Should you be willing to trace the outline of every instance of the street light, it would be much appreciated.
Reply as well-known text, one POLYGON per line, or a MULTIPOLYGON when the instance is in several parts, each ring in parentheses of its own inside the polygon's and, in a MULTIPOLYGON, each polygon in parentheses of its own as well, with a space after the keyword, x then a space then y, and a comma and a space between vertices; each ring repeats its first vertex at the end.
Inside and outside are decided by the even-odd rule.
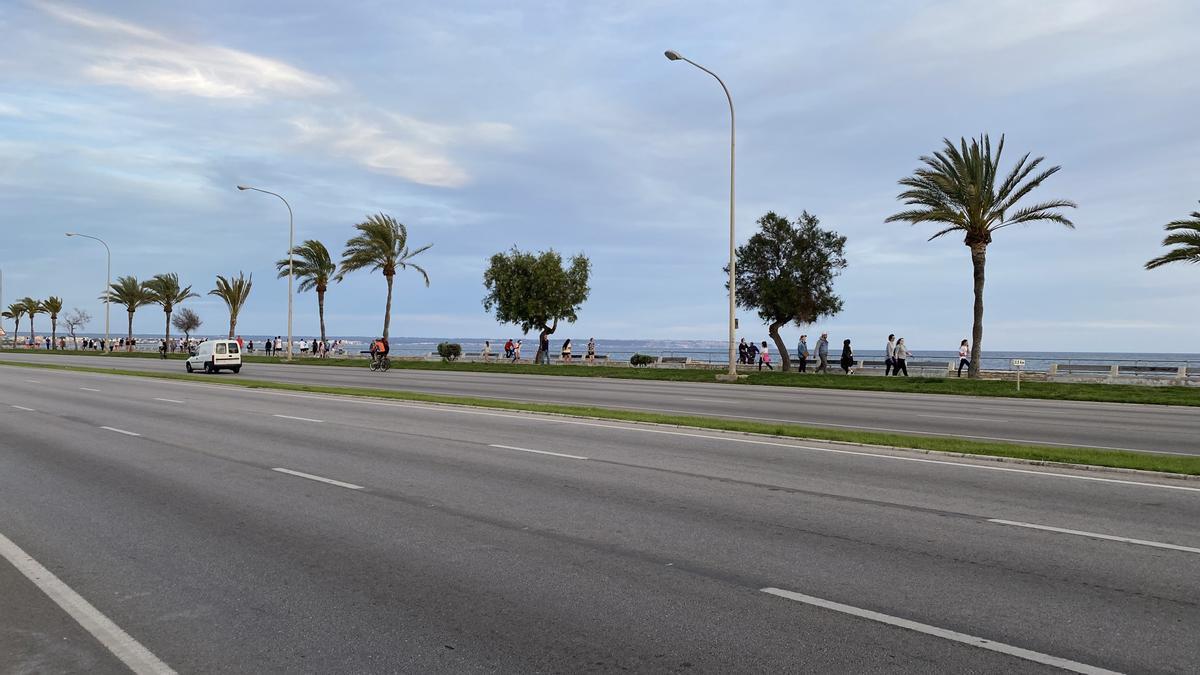
POLYGON ((70 232, 65 233, 67 237, 81 237, 91 239, 99 242, 105 247, 107 255, 107 265, 106 282, 103 295, 105 302, 105 339, 104 341, 105 353, 107 353, 110 346, 110 338, 109 334, 110 324, 110 302, 111 280, 111 251, 107 243, 103 240, 94 236, 85 234, 70 232))
POLYGON ((732 98, 727 87, 721 78, 712 71, 672 50, 668 50, 663 54, 671 61, 684 61, 709 74, 720 84, 727 98, 730 111, 730 186, 729 209, 729 276, 728 349, 729 371, 726 377, 732 381, 738 380, 735 356, 736 352, 735 283, 735 162, 735 118, 732 98))
POLYGON ((292 331, 293 325, 293 277, 294 222, 293 213, 288 201, 279 194, 251 186, 237 185, 239 191, 251 190, 275 196, 281 200, 287 208, 289 215, 288 275, 288 324, 287 329, 288 339, 286 352, 288 361, 292 361, 293 351, 293 335, 292 331))

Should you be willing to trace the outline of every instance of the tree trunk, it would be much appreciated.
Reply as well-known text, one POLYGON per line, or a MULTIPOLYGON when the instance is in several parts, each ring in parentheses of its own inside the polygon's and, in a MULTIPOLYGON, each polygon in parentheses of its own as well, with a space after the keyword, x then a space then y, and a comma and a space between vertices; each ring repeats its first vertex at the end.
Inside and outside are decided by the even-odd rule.
POLYGON ((542 330, 539 334, 539 343, 537 355, 535 358, 535 364, 540 363, 542 358, 545 360, 545 364, 549 365, 550 361, 548 349, 543 353, 542 345, 547 337, 555 333, 557 326, 557 317, 549 328, 544 326, 542 330))
POLYGON ((127 346, 126 351, 133 351, 132 342, 132 324, 134 316, 134 311, 127 310, 128 320, 128 331, 127 346))
POLYGON ((789 352, 779 333, 779 329, 788 322, 774 322, 769 325, 769 335, 773 340, 776 346, 782 365, 782 372, 789 372, 791 368, 791 361, 789 352))
POLYGON ((164 336, 165 345, 169 352, 170 346, 169 337, 170 333, 171 317, 171 309, 164 309, 166 319, 165 338, 164 336))
POLYGON ((393 294, 393 275, 385 275, 387 283, 387 299, 386 303, 384 324, 382 337, 386 340, 389 336, 390 320, 391 309, 393 294))
POLYGON ((984 296, 986 251, 986 244, 976 244, 971 246, 971 252, 974 280, 974 298, 971 355, 969 367, 969 378, 979 378, 981 367, 981 346, 983 334, 984 296))
POLYGON ((233 339, 235 335, 235 331, 237 318, 237 314, 231 311, 230 316, 230 323, 228 339, 233 339))
POLYGON ((324 297, 326 288, 318 287, 317 292, 319 312, 319 318, 321 341, 326 342, 326 328, 324 318, 324 297))
POLYGON ((14 330, 12 338, 12 348, 15 349, 17 348, 17 342, 19 335, 19 317, 14 317, 14 330))
POLYGON ((36 347, 35 338, 34 319, 34 315, 30 315, 30 322, 31 340, 30 344, 31 348, 36 347))
POLYGON ((52 327, 52 348, 57 349, 56 329, 57 327, 57 315, 51 315, 52 327))

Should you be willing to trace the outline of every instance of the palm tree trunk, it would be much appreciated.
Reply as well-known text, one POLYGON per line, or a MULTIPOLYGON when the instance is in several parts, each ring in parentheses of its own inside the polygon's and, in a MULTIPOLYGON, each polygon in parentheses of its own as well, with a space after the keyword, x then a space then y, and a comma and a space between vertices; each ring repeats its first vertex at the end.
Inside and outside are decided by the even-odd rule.
POLYGON ((769 325, 769 334, 776 346, 782 365, 782 372, 789 372, 791 364, 790 355, 779 333, 779 328, 786 324, 786 322, 774 322, 769 325))
POLYGON ((382 337, 386 340, 389 336, 390 318, 393 293, 393 275, 385 275, 387 283, 387 298, 383 331, 382 337))
POLYGON ((231 311, 230 316, 230 323, 228 339, 234 339, 237 318, 237 314, 231 311))
POLYGON ((171 315, 171 311, 168 309, 164 309, 166 320, 165 336, 164 338, 166 346, 169 352, 170 343, 169 340, 170 331, 171 315))
POLYGON ((131 351, 133 350, 131 346, 132 340, 132 324, 134 316, 134 311, 127 310, 128 320, 128 330, 127 347, 127 351, 131 351))
POLYGON ((12 348, 15 349, 17 348, 17 342, 19 335, 19 316, 14 318, 14 330, 12 340, 12 348))
POLYGON ((51 317, 52 325, 52 348, 57 349, 56 329, 57 327, 57 315, 51 317))
POLYGON ((986 253, 986 244, 973 244, 971 249, 974 283, 974 298, 971 355, 969 367, 969 378, 979 378, 981 369, 981 346, 983 334, 984 296, 986 253))
POLYGON ((326 328, 324 318, 324 301, 325 289, 318 287, 317 292, 319 311, 319 318, 321 341, 326 342, 326 328))

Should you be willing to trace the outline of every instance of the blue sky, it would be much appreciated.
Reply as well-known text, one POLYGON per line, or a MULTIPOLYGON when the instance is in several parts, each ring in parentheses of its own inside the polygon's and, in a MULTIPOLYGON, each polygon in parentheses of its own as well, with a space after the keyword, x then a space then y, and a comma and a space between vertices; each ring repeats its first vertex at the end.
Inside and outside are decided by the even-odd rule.
MULTIPOLYGON (((112 244, 114 275, 174 271, 201 293, 212 288, 215 274, 254 273, 255 288, 238 328, 246 334, 284 332, 287 280, 275 280, 272 262, 287 252, 287 213, 273 197, 234 190, 242 182, 283 193, 296 210, 297 239, 320 238, 336 253, 365 214, 384 211, 407 223, 413 243, 435 245, 421 260, 433 279, 427 290, 413 274, 398 277, 392 331, 394 335, 502 337, 516 333, 483 312, 481 276, 488 255, 513 246, 587 253, 595 266, 591 298, 562 337, 720 339, 726 330, 722 265, 727 255, 727 110, 718 84, 699 71, 661 56, 670 47, 719 72, 732 89, 738 113, 738 228, 743 241, 768 209, 793 216, 805 208, 848 238, 849 268, 836 284, 846 310, 817 328, 870 345, 889 332, 904 334, 913 350, 952 349, 970 329, 971 280, 968 250, 955 237, 925 242, 932 230, 882 222, 899 208, 896 183, 946 136, 1007 133, 1010 160, 1028 150, 1064 167, 1039 196, 1076 200, 1075 232, 1051 224, 1000 232, 989 251, 985 348, 1117 351, 1200 351, 1200 268, 1141 270, 1141 264, 1161 251, 1162 224, 1195 211, 1200 195, 1200 135, 1197 130, 1200 5, 1188 0, 1023 0, 832 3, 650 1, 578 2, 129 2, 81 3, 2 0, 0 11, 0 257, 6 297, 58 295, 102 320, 103 249, 94 242, 63 237, 66 229, 96 234, 112 244)), ((374 334, 380 331, 385 290, 382 277, 359 272, 329 291, 327 321, 331 334, 374 334)), ((216 297, 188 302, 217 333, 228 320, 216 297)), ((315 296, 297 297, 297 334, 316 332, 315 296)), ((137 313, 136 332, 161 330, 162 313, 150 307, 137 313)), ((753 312, 741 312, 745 335, 764 335, 753 312)))

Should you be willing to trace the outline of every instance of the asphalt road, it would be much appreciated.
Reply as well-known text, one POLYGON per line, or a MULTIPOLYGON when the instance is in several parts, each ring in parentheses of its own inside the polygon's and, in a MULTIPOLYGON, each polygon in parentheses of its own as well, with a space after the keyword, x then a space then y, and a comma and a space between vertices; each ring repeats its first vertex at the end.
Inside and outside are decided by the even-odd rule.
MULTIPOLYGON (((950 460, 715 433, 451 407, 365 400, 0 366, 0 532, 163 662, 180 672, 983 672, 1052 672, 1057 664, 1083 672, 1196 672, 1200 667, 1200 482, 1146 478, 1123 473, 1052 471, 1026 465, 950 460)), ((113 667, 111 657, 0 559, 0 662, 14 672, 66 672, 113 667)))
MULTIPOLYGON (((330 367, 271 364, 246 364, 240 377, 296 383, 380 388, 514 400, 587 405, 765 421, 782 421, 828 427, 1006 441, 1200 455, 1200 410, 1188 407, 827 390, 591 378, 436 371, 397 370, 386 373, 371 373, 365 368, 330 367)), ((56 363, 68 362, 126 369, 183 372, 181 361, 3 353, 0 358, 56 363)), ((217 377, 239 377, 225 372, 217 377)))

